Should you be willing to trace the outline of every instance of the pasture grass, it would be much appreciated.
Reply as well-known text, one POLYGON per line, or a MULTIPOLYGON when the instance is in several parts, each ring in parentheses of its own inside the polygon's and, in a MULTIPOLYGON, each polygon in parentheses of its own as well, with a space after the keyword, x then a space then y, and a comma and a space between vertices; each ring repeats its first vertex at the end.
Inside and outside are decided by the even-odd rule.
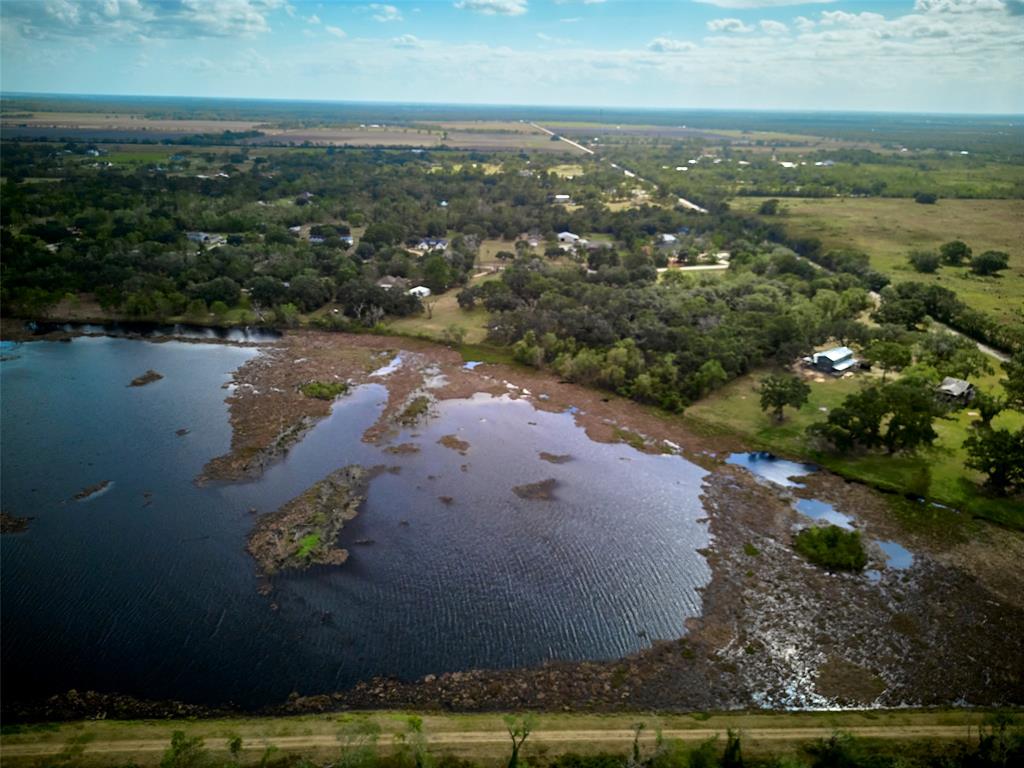
MULTIPOLYGON (((976 200, 940 199, 936 205, 922 205, 908 199, 886 198, 781 198, 784 213, 778 217, 763 217, 782 223, 789 235, 819 238, 826 249, 853 248, 868 253, 874 268, 887 275, 895 282, 914 281, 940 285, 956 292, 965 303, 1004 322, 1020 321, 1019 315, 1024 297, 1024 200, 976 200), (915 272, 907 261, 907 254, 914 249, 937 250, 941 244, 956 239, 963 240, 978 254, 989 249, 1008 252, 1010 268, 997 277, 976 277, 964 267, 941 267, 934 275, 915 272)), ((732 201, 736 209, 754 212, 766 198, 743 197, 732 201)))
MULTIPOLYGON (((911 454, 888 455, 882 452, 836 455, 818 450, 806 436, 808 425, 826 419, 826 413, 863 385, 863 377, 808 381, 812 391, 806 404, 797 410, 786 408, 784 422, 778 423, 761 409, 755 385, 763 372, 738 378, 686 410, 683 421, 696 432, 704 434, 730 434, 740 436, 753 447, 796 458, 809 459, 841 475, 887 491, 926 498, 1015 529, 1024 530, 1024 511, 1019 499, 993 497, 982 486, 984 476, 965 467, 966 454, 962 445, 977 418, 969 408, 953 412, 948 418, 936 419, 934 425, 938 437, 933 446, 911 454)), ((993 422, 993 427, 1016 429, 1024 427, 1024 414, 1005 410, 993 422)), ((991 392, 1000 391, 998 373, 974 380, 979 389, 991 392)))

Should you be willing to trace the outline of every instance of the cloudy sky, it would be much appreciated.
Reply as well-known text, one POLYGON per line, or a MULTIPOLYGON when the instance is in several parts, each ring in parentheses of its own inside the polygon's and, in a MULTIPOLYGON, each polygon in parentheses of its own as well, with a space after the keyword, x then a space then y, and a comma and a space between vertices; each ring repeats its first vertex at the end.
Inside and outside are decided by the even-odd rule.
POLYGON ((1024 0, 496 0, 419 0, 378 3, 283 0, 4 0, 0 5, 0 86, 4 91, 174 95, 512 104, 775 109, 836 109, 1024 114, 1024 0))

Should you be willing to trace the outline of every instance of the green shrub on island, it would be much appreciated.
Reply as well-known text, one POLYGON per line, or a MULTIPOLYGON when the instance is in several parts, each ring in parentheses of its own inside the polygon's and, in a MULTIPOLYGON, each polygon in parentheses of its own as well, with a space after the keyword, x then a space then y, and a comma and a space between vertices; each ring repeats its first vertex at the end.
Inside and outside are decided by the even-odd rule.
POLYGON ((347 383, 343 382, 335 382, 311 381, 301 386, 300 391, 307 397, 325 400, 332 400, 347 393, 349 388, 347 383))
POLYGON ((797 533, 794 543, 795 549, 815 564, 831 570, 862 571, 867 563, 867 556, 858 531, 848 531, 834 525, 823 527, 816 526, 804 529, 797 533))

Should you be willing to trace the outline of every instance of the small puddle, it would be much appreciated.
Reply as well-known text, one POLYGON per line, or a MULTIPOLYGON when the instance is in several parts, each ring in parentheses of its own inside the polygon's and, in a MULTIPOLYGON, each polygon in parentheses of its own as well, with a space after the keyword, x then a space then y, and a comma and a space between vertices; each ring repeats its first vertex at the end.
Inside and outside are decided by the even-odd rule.
POLYGON ((836 510, 833 505, 816 499, 798 499, 795 504, 795 508, 802 514, 815 520, 822 520, 847 530, 852 530, 852 518, 836 510))
POLYGON ((473 370, 484 363, 481 361, 467 361, 463 366, 464 369, 469 370, 473 370))
POLYGON ((879 541, 877 542, 887 557, 886 567, 898 570, 904 570, 912 566, 914 562, 914 556, 910 551, 897 543, 892 541, 879 541))
POLYGON ((398 354, 386 365, 374 371, 369 375, 372 377, 385 377, 396 371, 402 365, 403 361, 402 355, 398 354))
POLYGON ((789 478, 806 476, 817 471, 818 467, 814 465, 795 462, 779 458, 768 452, 733 453, 727 458, 726 463, 742 467, 754 474, 778 485, 785 487, 793 487, 804 488, 804 484, 793 481, 789 478))

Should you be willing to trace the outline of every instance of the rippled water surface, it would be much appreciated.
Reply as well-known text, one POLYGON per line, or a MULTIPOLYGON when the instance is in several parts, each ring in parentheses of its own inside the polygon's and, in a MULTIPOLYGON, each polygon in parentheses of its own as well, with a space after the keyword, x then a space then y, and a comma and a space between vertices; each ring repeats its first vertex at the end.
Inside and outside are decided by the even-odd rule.
POLYGON ((83 337, 70 343, 26 343, 0 365, 3 410, 2 499, 5 512, 34 517, 27 533, 2 538, 3 696, 19 697, 75 688, 118 691, 138 695, 254 705, 280 701, 293 690, 310 693, 334 690, 379 673, 408 677, 478 666, 503 667, 560 659, 612 658, 684 633, 684 620, 700 611, 699 593, 711 574, 697 549, 709 544, 698 495, 705 471, 677 456, 653 456, 588 440, 571 415, 537 411, 527 402, 484 396, 440 403, 433 419, 393 441, 418 443, 421 452, 396 457, 359 439, 383 409, 386 381, 357 388, 284 459, 251 484, 196 487, 192 481, 208 459, 228 449, 230 436, 222 383, 256 351, 215 345, 83 337), (346 565, 278 576, 270 597, 258 595, 254 564, 243 548, 256 509, 269 512, 339 466, 352 462, 401 468, 373 480, 365 506, 340 537, 353 554, 346 565), (513 487, 555 479, 552 500, 520 499, 513 487), (108 479, 109 490, 85 501, 70 501, 75 492, 108 479), (150 367, 166 377, 140 389, 125 384, 150 367), (463 455, 436 442, 451 433, 470 444, 463 455), (542 461, 539 452, 572 456, 565 464, 542 461))

